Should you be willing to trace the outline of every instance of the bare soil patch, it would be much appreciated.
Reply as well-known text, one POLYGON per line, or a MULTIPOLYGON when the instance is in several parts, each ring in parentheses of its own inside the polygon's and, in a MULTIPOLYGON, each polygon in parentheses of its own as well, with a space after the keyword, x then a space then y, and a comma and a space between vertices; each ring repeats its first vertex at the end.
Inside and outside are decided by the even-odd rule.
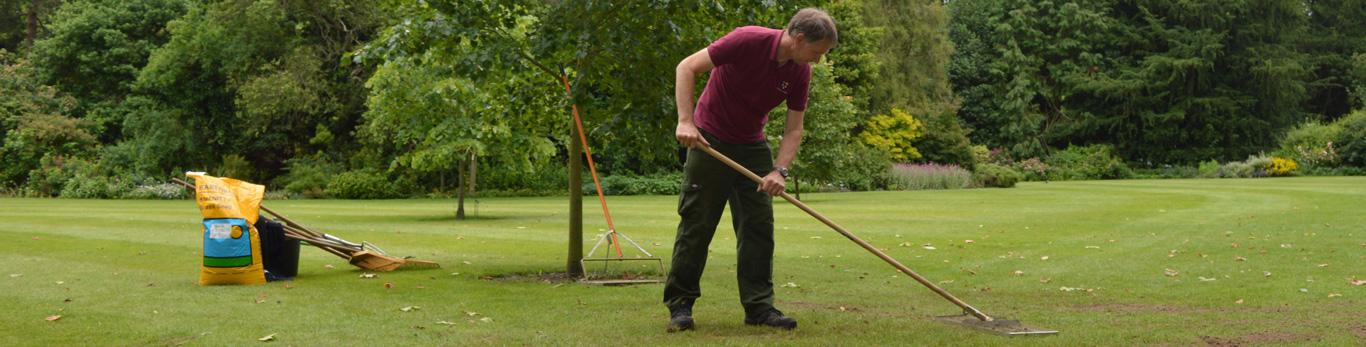
POLYGON ((1295 342, 1305 342, 1315 339, 1314 335, 1305 334, 1278 332, 1271 333, 1260 333, 1250 334, 1232 338, 1227 338, 1208 336, 1201 336, 1201 339, 1207 344, 1211 346, 1229 346, 1262 345, 1295 342))

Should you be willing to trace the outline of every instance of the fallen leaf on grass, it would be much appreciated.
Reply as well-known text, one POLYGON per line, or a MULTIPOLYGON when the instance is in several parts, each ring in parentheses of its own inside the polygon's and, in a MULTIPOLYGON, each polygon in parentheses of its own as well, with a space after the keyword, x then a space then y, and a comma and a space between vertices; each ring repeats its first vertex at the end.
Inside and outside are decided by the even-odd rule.
POLYGON ((975 241, 971 240, 965 240, 964 243, 975 243, 975 241))
POLYGON ((960 268, 960 271, 964 271, 968 272, 973 275, 977 274, 977 272, 975 271, 970 269, 960 268))
POLYGON ((461 311, 468 316, 478 316, 482 315, 481 313, 470 311, 461 311))
POLYGON ((334 269, 336 268, 332 265, 329 264, 324 266, 327 269, 334 269))
POLYGON ((1041 260, 1047 260, 1051 258, 1048 256, 1043 256, 1042 255, 1041 260))
POLYGON ((1214 281, 1218 279, 1216 278, 1206 278, 1202 276, 1201 277, 1197 277, 1202 281, 1214 281))
POLYGON ((54 321, 58 320, 62 318, 62 315, 53 315, 55 316, 50 316, 45 318, 46 321, 54 321))
POLYGON ((394 287, 392 283, 390 282, 386 282, 384 286, 387 289, 392 289, 394 287))
POLYGON ((954 283, 954 280, 946 280, 939 282, 939 284, 949 284, 954 283))
POLYGON ((1178 271, 1171 269, 1165 269, 1165 273, 1163 273, 1167 276, 1176 276, 1180 273, 1178 271))
POLYGON ((377 275, 365 273, 367 274, 362 274, 358 276, 361 278, 373 278, 377 275))
POLYGON ((438 321, 437 324, 452 325, 458 324, 457 323, 446 321, 438 321))
POLYGON ((1348 279, 1349 283, 1355 285, 1359 286, 1361 285, 1366 284, 1366 280, 1358 280, 1348 279))
POLYGON ((32 240, 38 240, 41 238, 37 237, 32 237, 32 240))
POLYGON ((268 294, 262 293, 258 293, 257 296, 260 297, 265 298, 263 297, 268 297, 268 294))
POLYGON ((930 246, 924 246, 921 248, 928 250, 934 250, 937 248, 930 246))
POLYGON ((14 278, 20 277, 24 275, 22 274, 10 274, 9 277, 14 278))
POLYGON ((292 289, 293 287, 289 284, 285 284, 282 286, 286 289, 292 289))
POLYGON ((273 333, 266 336, 262 337, 257 340, 261 341, 266 342, 274 340, 277 333, 273 333))
POLYGON ((1019 270, 1017 270, 1013 272, 1013 274, 1018 275, 1023 275, 1023 272, 1019 270))
POLYGON ((1238 256, 1235 256, 1235 261, 1246 261, 1246 259, 1242 257, 1238 256))
POLYGON ((152 282, 148 284, 145 286, 151 287, 156 285, 154 284, 156 283, 152 282))
POLYGON ((655 242, 657 243, 652 243, 653 246, 659 246, 662 244, 655 242))
POLYGON ((1039 281, 1042 283, 1047 283, 1051 282, 1052 277, 1048 277, 1050 278, 1042 279, 1039 281))
POLYGON ((408 312, 416 311, 420 310, 420 307, 414 306, 408 306, 410 307, 405 307, 400 309, 401 311, 408 312))
POLYGON ((483 323, 489 323, 493 322, 493 319, 488 317, 483 317, 485 318, 480 318, 479 321, 483 323))
POLYGON ((1334 294, 1330 294, 1327 296, 1331 298, 1334 297, 1339 297, 1343 296, 1341 294, 1333 293, 1334 294))
POLYGON ((1320 267, 1327 267, 1330 265, 1327 263, 1318 265, 1320 267))
POLYGON ((1098 249, 1101 247, 1097 246, 1085 246, 1085 248, 1090 249, 1098 249))

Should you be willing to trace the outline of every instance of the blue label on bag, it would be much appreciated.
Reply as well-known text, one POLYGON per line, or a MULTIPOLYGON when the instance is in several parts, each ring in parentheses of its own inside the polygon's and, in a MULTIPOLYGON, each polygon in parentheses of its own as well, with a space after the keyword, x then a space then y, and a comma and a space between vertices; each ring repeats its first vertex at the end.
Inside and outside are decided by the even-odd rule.
POLYGON ((250 226, 245 219, 207 219, 203 221, 205 227, 204 236, 204 267, 232 267, 247 266, 252 264, 252 252, 250 232, 250 226))

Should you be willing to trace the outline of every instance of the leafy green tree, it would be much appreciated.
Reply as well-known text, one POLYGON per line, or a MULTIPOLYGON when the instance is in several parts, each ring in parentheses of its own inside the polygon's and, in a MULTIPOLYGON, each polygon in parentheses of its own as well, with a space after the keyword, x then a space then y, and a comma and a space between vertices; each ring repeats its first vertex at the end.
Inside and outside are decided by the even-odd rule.
MULTIPOLYGON (((829 64, 813 64, 808 103, 803 120, 804 133, 800 151, 792 169, 794 178, 814 183, 831 183, 836 181, 842 170, 855 158, 849 153, 858 150, 852 132, 855 126, 860 125, 857 111, 850 97, 846 95, 842 85, 834 82, 833 67, 829 64)), ((772 111, 769 116, 770 120, 766 127, 766 134, 781 134, 787 121, 785 107, 780 106, 772 111)), ((771 137, 769 141, 772 147, 777 149, 782 137, 771 137)), ((878 154, 885 155, 885 151, 878 154)))
POLYGON ((1352 78, 1354 54, 1366 53, 1366 2, 1350 0, 1310 0, 1303 2, 1308 14, 1308 27, 1306 32, 1296 37, 1301 52, 1307 54, 1304 64, 1313 76, 1306 86, 1311 96, 1305 101, 1304 111, 1320 116, 1323 120, 1332 121, 1356 109, 1366 107, 1366 100, 1356 97, 1354 91, 1366 89, 1366 80, 1352 78))
POLYGON ((529 132, 517 128, 535 122, 518 116, 505 104, 492 101, 513 97, 496 86, 476 84, 470 80, 454 75, 449 67, 434 61, 412 57, 384 61, 366 85, 371 90, 363 133, 372 141, 393 148, 397 154, 393 166, 409 168, 421 172, 456 171, 461 180, 456 218, 464 219, 464 197, 474 179, 474 165, 478 156, 488 156, 495 162, 511 166, 530 168, 529 159, 554 154, 553 144, 538 132, 529 132))
POLYGON ((1352 74, 1353 82, 1357 87, 1352 88, 1353 94, 1360 104, 1366 105, 1366 53, 1353 55, 1353 67, 1352 74))
POLYGON ((877 72, 866 86, 854 88, 855 92, 867 89, 871 95, 869 102, 869 111, 878 114, 889 112, 891 108, 912 109, 953 109, 955 100, 948 76, 948 72, 954 48, 946 28, 950 22, 950 16, 943 2, 938 0, 865 0, 863 12, 869 27, 880 29, 879 39, 875 41, 877 72))
POLYGON ((1114 44, 1106 54, 1114 60, 1093 66, 1094 78, 1081 78, 1069 107, 1088 110, 1098 116, 1089 124, 1091 136, 1080 138, 1075 143, 1113 143, 1127 159, 1163 162, 1191 163, 1206 159, 1242 157, 1272 147, 1276 136, 1307 115, 1299 107, 1307 97, 1305 55, 1295 51, 1293 38, 1304 33, 1307 17, 1301 0, 1244 0, 1213 3, 1202 2, 1122 1, 1112 16, 1122 23, 1115 31, 1117 36, 1137 35, 1140 39, 1114 44))
POLYGON ((925 156, 917 162, 929 162, 947 165, 956 165, 970 170, 975 168, 976 160, 972 145, 968 137, 969 130, 963 128, 953 109, 941 108, 931 104, 929 110, 907 110, 917 116, 924 126, 924 136, 915 142, 915 147, 925 156))
POLYGON ((56 86, 81 101, 77 112, 99 127, 101 138, 107 141, 119 138, 123 117, 127 110, 121 108, 121 104, 133 91, 138 73, 146 64, 151 51, 167 42, 166 23, 183 15, 187 8, 186 0, 137 0, 129 1, 95 0, 71 2, 54 13, 47 28, 51 34, 35 43, 33 61, 44 83, 56 86))
POLYGON ((46 35, 46 24, 51 22, 51 15, 67 1, 63 0, 11 0, 0 2, 0 48, 12 52, 26 52, 28 47, 33 46, 34 42, 46 35))
POLYGON ((79 156, 88 154, 98 143, 89 132, 89 126, 81 120, 67 116, 74 109, 75 99, 59 92, 55 87, 40 83, 31 64, 0 48, 0 132, 4 133, 0 148, 0 185, 19 185, 27 181, 30 171, 38 168, 44 156, 79 156))
POLYGON ((128 164, 144 171, 178 170, 182 168, 215 168, 224 154, 242 154, 267 178, 281 173, 286 160, 301 153, 323 151, 334 157, 366 158, 352 132, 361 121, 366 93, 363 84, 370 72, 365 65, 344 65, 342 57, 373 37, 377 30, 393 22, 391 8, 343 1, 288 2, 233 0, 193 6, 186 15, 168 24, 169 42, 155 50, 138 77, 138 90, 143 99, 136 106, 145 111, 132 114, 126 122, 130 132, 114 151, 118 153, 136 153, 136 148, 157 147, 169 149, 128 164), (164 127, 185 131, 176 137, 192 139, 186 146, 167 145, 175 141, 158 136, 164 127))
POLYGON ((863 131, 856 137, 860 142, 871 147, 888 151, 891 160, 903 163, 922 157, 921 153, 914 147, 914 142, 925 134, 925 128, 921 122, 902 110, 893 108, 890 115, 876 115, 865 124, 863 131))
POLYGON ((1038 2, 1019 0, 955 0, 948 4, 956 19, 965 25, 953 25, 954 39, 962 43, 954 70, 955 87, 964 99, 964 117, 976 142, 1011 151, 1017 157, 1042 156, 1060 144, 1115 144, 1118 153, 1129 160, 1164 162, 1193 162, 1210 158, 1240 157, 1272 145, 1278 133, 1306 115, 1299 107, 1307 98, 1305 56, 1294 49, 1293 39, 1304 32, 1307 17, 1301 0, 1178 1, 1114 0, 1083 2, 1038 2), (986 70, 973 65, 988 61, 986 70))

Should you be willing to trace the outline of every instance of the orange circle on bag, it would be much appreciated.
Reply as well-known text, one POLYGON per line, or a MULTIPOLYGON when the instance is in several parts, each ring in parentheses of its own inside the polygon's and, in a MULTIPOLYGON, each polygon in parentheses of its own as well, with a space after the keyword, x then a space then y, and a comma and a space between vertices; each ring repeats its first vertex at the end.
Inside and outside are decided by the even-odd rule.
POLYGON ((240 238, 242 235, 242 230, 240 226, 238 226, 234 225, 233 227, 232 225, 232 230, 231 237, 235 239, 240 238))

